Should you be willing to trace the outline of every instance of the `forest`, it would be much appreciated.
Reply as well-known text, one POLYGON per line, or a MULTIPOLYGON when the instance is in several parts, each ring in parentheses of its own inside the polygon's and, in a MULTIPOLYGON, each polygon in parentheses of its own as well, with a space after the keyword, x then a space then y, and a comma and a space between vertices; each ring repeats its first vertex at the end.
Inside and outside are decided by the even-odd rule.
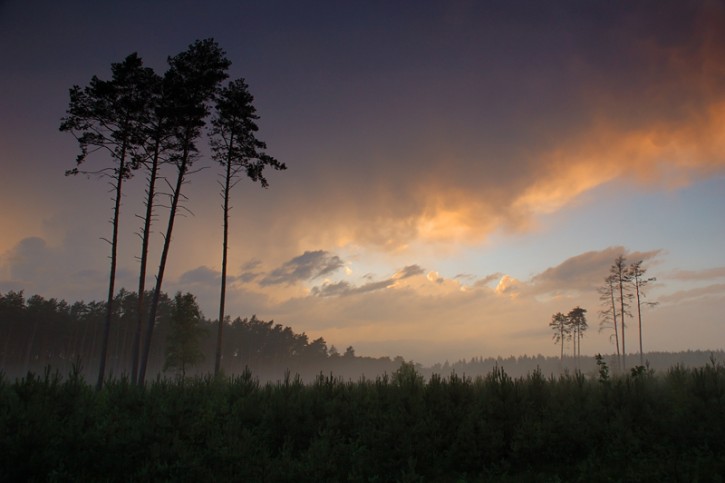
MULTIPOLYGON (((480 356, 454 361, 445 361, 428 366, 406 360, 400 356, 371 357, 357 354, 351 345, 342 351, 328 345, 324 338, 311 339, 304 333, 296 333, 292 328, 270 321, 264 321, 253 316, 226 320, 224 332, 222 369, 227 375, 237 376, 248 370, 263 383, 282 381, 287 371, 309 383, 322 373, 349 380, 356 380, 362 377, 373 378, 393 373, 405 362, 413 364, 418 372, 427 379, 435 374, 447 376, 452 373, 470 377, 485 376, 498 367, 514 377, 523 377, 537 370, 548 376, 557 376, 577 370, 588 376, 596 374, 597 366, 593 357, 527 355, 503 357, 480 356)), ((22 377, 29 372, 38 374, 51 367, 64 373, 75 369, 87 380, 96 379, 106 308, 103 302, 69 302, 33 295, 26 299, 23 292, 10 292, 0 294, 0 368, 8 378, 22 377)), ((112 378, 129 377, 132 366, 132 337, 137 319, 138 295, 121 289, 114 299, 113 323, 109 338, 108 368, 112 378)), ((172 320, 175 299, 164 293, 161 297, 154 337, 149 359, 149 375, 173 378, 180 375, 179 366, 167 367, 168 347, 176 329, 172 320)), ((213 375, 217 320, 209 320, 200 313, 196 325, 200 335, 190 347, 194 360, 189 362, 184 372, 189 376, 213 375)), ((646 354, 646 368, 663 372, 673 366, 702 367, 713 357, 725 361, 725 351, 720 351, 650 352, 646 354)), ((615 372, 619 358, 615 353, 603 357, 615 372)), ((638 367, 639 354, 627 354, 628 367, 638 367)))
MULTIPOLYGON (((0 369, 9 377, 23 376, 28 372, 41 373, 49 366, 64 372, 76 367, 89 381, 97 377, 97 362, 100 356, 106 307, 103 302, 69 302, 33 295, 26 300, 22 292, 0 293, 0 369)), ((341 352, 333 346, 329 347, 322 337, 311 341, 305 333, 296 333, 290 328, 252 316, 226 321, 223 368, 227 374, 240 374, 248 369, 263 381, 281 379, 288 370, 310 382, 321 372, 355 379, 364 374, 368 376, 392 372, 403 362, 402 358, 357 357, 352 346, 341 352)), ((113 324, 109 337, 108 368, 112 377, 129 376, 132 365, 132 338, 137 318, 137 293, 121 290, 114 299, 113 324)), ((155 335, 149 358, 149 375, 171 377, 179 373, 179 367, 166 367, 169 345, 175 331, 172 319, 174 299, 162 293, 155 328, 155 335)), ((201 316, 196 322, 200 335, 189 348, 192 353, 202 355, 184 368, 188 376, 214 373, 215 329, 217 323, 201 316)))

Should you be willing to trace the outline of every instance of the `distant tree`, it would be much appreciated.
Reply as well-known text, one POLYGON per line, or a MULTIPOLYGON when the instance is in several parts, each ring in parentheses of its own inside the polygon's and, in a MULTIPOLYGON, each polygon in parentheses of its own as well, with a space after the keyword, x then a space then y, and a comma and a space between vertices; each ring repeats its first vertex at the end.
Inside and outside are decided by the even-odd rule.
POLYGON ((258 117, 253 103, 253 96, 249 93, 247 85, 243 79, 237 79, 221 90, 216 100, 216 113, 212 120, 211 141, 213 157, 224 169, 221 194, 223 201, 223 235, 221 283, 215 367, 215 374, 219 373, 221 367, 222 351, 222 330, 225 318, 225 303, 227 268, 228 236, 230 204, 230 191, 239 180, 240 174, 244 173, 253 181, 259 181, 262 187, 266 188, 269 184, 263 175, 264 167, 269 166, 278 170, 283 170, 287 167, 262 151, 266 148, 266 144, 255 137, 258 127, 255 122, 258 117))
POLYGON ((603 309, 599 311, 600 323, 600 332, 612 328, 614 333, 610 336, 610 341, 613 336, 616 345, 617 363, 618 367, 620 364, 620 351, 618 331, 618 314, 615 300, 616 284, 616 279, 615 275, 611 274, 605 278, 604 285, 599 288, 600 299, 603 309))
POLYGON ((97 389, 101 388, 104 378, 113 306, 117 257, 118 231, 123 182, 130 177, 136 148, 139 142, 138 135, 138 124, 146 110, 146 101, 148 96, 147 81, 151 73, 149 69, 143 67, 141 58, 135 53, 126 57, 123 62, 112 64, 112 80, 104 81, 94 76, 87 87, 73 86, 70 90, 70 101, 66 117, 62 119, 60 130, 72 133, 79 143, 81 151, 76 160, 76 168, 66 171, 66 175, 77 174, 81 172, 78 167, 85 161, 88 154, 102 149, 107 151, 116 164, 115 168, 94 171, 98 174, 110 176, 112 181, 114 207, 112 216, 111 259, 106 314, 97 383, 97 389))
POLYGON ((140 359, 138 383, 144 385, 147 365, 156 318, 156 314, 176 216, 182 196, 181 191, 198 152, 196 144, 209 112, 209 103, 216 93, 220 84, 227 76, 226 72, 230 64, 224 53, 214 40, 206 39, 194 43, 185 51, 168 60, 170 67, 164 78, 164 87, 169 103, 169 121, 173 134, 173 149, 171 159, 177 169, 177 177, 171 193, 171 202, 158 271, 156 277, 156 283, 150 309, 142 355, 140 359))
POLYGON ((308 360, 317 361, 324 360, 328 357, 327 353, 328 349, 324 338, 320 337, 310 342, 306 349, 306 356, 308 360))
POLYGON ((9 291, 4 295, 0 294, 0 338, 3 342, 2 357, 0 360, 0 370, 4 368, 12 346, 11 342, 18 338, 15 330, 22 330, 22 321, 25 315, 26 305, 22 289, 21 291, 9 291))
POLYGON ((585 314, 586 314, 587 310, 577 306, 567 314, 566 319, 572 335, 573 343, 573 350, 575 358, 578 360, 581 355, 581 340, 588 326, 585 314))
POLYGON ((554 330, 553 341, 561 346, 560 360, 563 362, 564 348, 564 342, 569 336, 570 329, 568 323, 567 318, 562 312, 558 312, 553 315, 549 325, 554 330))
POLYGON ((622 355, 622 360, 621 369, 626 371, 626 357, 625 320, 627 315, 631 315, 629 311, 629 304, 628 300, 632 298, 627 289, 631 281, 631 275, 626 264, 625 256, 621 255, 615 259, 614 263, 610 268, 610 274, 613 278, 615 290, 617 294, 617 300, 619 304, 620 328, 622 355))
POLYGON ((179 291, 175 296, 171 309, 170 330, 166 343, 164 370, 175 369, 179 371, 183 381, 188 368, 202 361, 204 356, 200 348, 202 339, 207 334, 199 307, 194 296, 189 293, 183 295, 179 291))
MULTIPOLYGON (((644 302, 643 300, 646 295, 644 290, 649 283, 656 281, 656 277, 645 278, 647 269, 642 266, 643 262, 644 261, 640 260, 631 264, 628 269, 630 279, 634 288, 637 307, 639 334, 640 367, 644 365, 643 350, 642 317, 641 312, 641 308, 644 302)), ((656 302, 652 303, 646 303, 647 305, 652 306, 656 305, 656 302)))

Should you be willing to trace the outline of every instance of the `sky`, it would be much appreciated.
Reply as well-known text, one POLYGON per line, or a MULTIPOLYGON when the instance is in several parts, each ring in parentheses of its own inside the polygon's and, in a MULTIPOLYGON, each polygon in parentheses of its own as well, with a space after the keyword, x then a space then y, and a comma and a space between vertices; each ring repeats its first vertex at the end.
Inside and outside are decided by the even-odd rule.
MULTIPOLYGON (((161 75, 168 59, 198 39, 215 38, 231 60, 230 79, 245 78, 259 116, 259 138, 267 143, 267 153, 288 165, 286 171, 268 173, 268 190, 243 179, 232 192, 227 315, 272 320, 342 349, 352 345, 358 355, 402 357, 426 364, 480 356, 559 355, 548 325, 554 313, 585 307, 590 327, 581 344, 582 354, 613 353, 610 331, 599 332, 599 288, 618 254, 643 263, 655 281, 647 289, 647 301, 659 303, 643 312, 644 350, 724 349, 725 345, 725 3, 713 1, 369 1, 185 1, 65 2, 0 0, 0 290, 74 300, 103 300, 107 287, 112 194, 106 180, 83 176, 65 177, 79 150, 74 137, 57 129, 68 105, 68 88, 87 85, 93 75, 108 80, 111 66, 135 51, 161 75)), ((206 317, 217 318, 221 265, 222 217, 218 165, 203 155, 184 189, 189 211, 176 226, 163 290, 194 292, 206 317)), ((145 181, 141 172, 129 182, 123 199, 117 285, 133 290, 137 283, 140 220, 145 181)), ((628 320, 626 347, 634 352, 639 344, 635 320, 628 320)), ((154 233, 151 266, 158 266, 161 222, 154 233)), ((100 155, 87 160, 98 168, 111 166, 111 160, 100 155)))

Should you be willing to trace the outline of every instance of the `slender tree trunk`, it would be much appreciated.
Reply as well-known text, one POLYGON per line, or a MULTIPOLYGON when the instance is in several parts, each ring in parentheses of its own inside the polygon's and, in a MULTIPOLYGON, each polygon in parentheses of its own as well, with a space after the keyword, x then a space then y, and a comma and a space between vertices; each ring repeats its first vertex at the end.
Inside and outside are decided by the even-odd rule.
POLYGON ((116 182, 115 202, 113 220, 113 228, 111 244, 111 263, 105 320, 102 341, 98 376, 96 386, 96 390, 101 390, 104 379, 111 323, 113 312, 113 301, 115 289, 115 280, 117 260, 117 245, 121 198, 123 181, 125 173, 125 161, 126 147, 124 143, 119 162, 118 176, 116 182))
POLYGON ((136 384, 138 380, 139 359, 140 353, 141 337, 143 325, 143 319, 146 313, 145 308, 145 284, 148 256, 148 250, 151 226, 153 214, 153 207, 155 196, 155 186, 158 175, 159 153, 159 145, 161 141, 157 138, 154 148, 152 163, 149 172, 148 188, 147 189, 146 210, 144 221, 143 231, 141 236, 142 242, 139 277, 137 309, 137 320, 133 343, 132 356, 132 383, 136 384))
POLYGON ((181 162, 178 168, 178 174, 176 186, 173 192, 171 205, 166 233, 164 235, 164 243, 154 291, 149 315, 143 352, 140 362, 138 384, 142 385, 144 384, 153 333, 162 286, 164 273, 169 251, 175 219, 175 214, 177 210, 182 186, 186 172, 189 153, 189 144, 187 141, 184 146, 184 150, 181 162))
POLYGON ((223 327, 225 314, 225 302, 227 267, 228 239, 229 211, 229 199, 230 185, 232 173, 231 164, 231 153, 234 139, 232 134, 229 144, 229 152, 227 157, 225 181, 223 197, 224 198, 223 211, 223 241, 222 264, 219 314, 215 363, 214 375, 217 376, 221 369, 223 331, 223 327))
POLYGON ((615 342, 617 354, 617 362, 618 370, 621 366, 621 359, 619 341, 618 329, 617 322, 618 324, 617 316, 615 299, 614 292, 614 286, 610 285, 611 304, 612 310, 613 324, 615 336, 615 342))
POLYGON ((639 279, 635 275, 635 285, 636 293, 637 305, 639 332, 639 344, 640 362, 640 366, 644 366, 643 353, 642 328, 641 312, 641 308, 639 284, 639 279))
POLYGON ((626 359, 625 336, 625 318, 624 285, 624 281, 620 272, 619 279, 620 305, 621 308, 620 315, 622 346, 622 370, 626 372, 626 359))

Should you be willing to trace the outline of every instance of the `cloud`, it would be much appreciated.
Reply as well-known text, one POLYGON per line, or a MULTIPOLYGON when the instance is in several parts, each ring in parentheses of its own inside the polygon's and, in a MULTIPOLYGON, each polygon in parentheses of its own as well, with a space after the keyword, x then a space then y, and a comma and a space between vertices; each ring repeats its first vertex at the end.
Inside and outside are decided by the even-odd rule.
POLYGON ((286 262, 281 266, 273 270, 265 276, 259 282, 261 286, 266 286, 284 284, 290 285, 298 282, 310 280, 329 274, 343 267, 344 263, 338 256, 329 254, 329 252, 322 250, 309 251, 286 262))
POLYGON ((501 295, 507 295, 511 297, 517 297, 521 283, 516 279, 508 275, 503 275, 500 280, 495 289, 496 294, 501 295))
POLYGON ((725 278, 725 267, 717 267, 713 268, 700 270, 678 270, 666 274, 666 278, 671 279, 685 281, 698 281, 725 278))
POLYGON ((446 69, 434 70, 444 56, 431 63, 431 70, 402 64, 393 78, 416 86, 415 90, 390 93, 386 85, 372 81, 355 92, 360 98, 388 100, 358 107, 359 119, 374 115, 364 135, 341 132, 326 147, 327 153, 312 150, 319 163, 319 178, 293 186, 282 179, 289 201, 281 200, 287 214, 279 224, 288 228, 290 240, 312 246, 339 247, 354 243, 393 253, 407 250, 414 244, 480 243, 497 230, 529 231, 536 216, 556 212, 603 183, 629 179, 655 189, 677 188, 725 168, 725 86, 720 82, 725 61, 725 19, 722 8, 706 3, 693 7, 673 2, 657 6, 660 13, 654 21, 648 7, 609 5, 592 12, 570 11, 555 20, 561 28, 551 32, 546 21, 548 11, 538 20, 511 19, 506 28, 482 29, 510 48, 508 57, 487 49, 481 26, 487 17, 476 11, 445 40, 453 42, 461 36, 477 41, 476 56, 447 58, 446 69), (420 92, 431 95, 430 106, 420 107, 420 92), (325 217, 300 217, 297 213, 316 213, 324 206, 325 217), (538 62, 526 63, 531 51, 539 51, 538 62))
POLYGON ((18 282, 23 283, 35 280, 41 280, 48 277, 48 271, 52 269, 53 260, 56 258, 44 239, 37 237, 29 237, 20 241, 8 252, 3 257, 3 261, 9 273, 9 278, 18 282))
POLYGON ((417 265, 409 265, 394 274, 392 277, 393 280, 400 280, 415 276, 420 275, 424 273, 424 269, 417 265))
POLYGON ((401 281, 413 277, 424 274, 424 270, 419 265, 409 265, 396 272, 387 279, 379 281, 366 283, 359 286, 355 286, 345 281, 341 281, 333 283, 324 283, 320 286, 314 287, 311 291, 311 295, 322 297, 357 295, 380 290, 395 286, 401 281))
POLYGON ((662 250, 655 250, 644 252, 629 252, 623 247, 609 247, 603 250, 586 252, 569 258, 558 265, 547 269, 531 278, 531 289, 538 293, 543 293, 551 291, 564 292, 570 290, 579 292, 595 290, 601 285, 616 257, 624 255, 628 262, 642 260, 646 262, 650 261, 660 254, 662 250))
POLYGON ((179 281, 182 284, 214 284, 219 285, 221 278, 220 272, 211 269, 205 266, 201 266, 184 273, 180 276, 179 281))
POLYGON ((664 304, 679 304, 679 303, 696 301, 705 298, 725 299, 725 284, 714 284, 703 287, 677 291, 671 294, 665 295, 658 298, 658 302, 664 304))
MULTIPOLYGON (((474 284, 475 287, 487 287, 493 282, 500 280, 505 274, 498 272, 486 276, 475 281, 474 284)), ((460 275, 456 277, 457 279, 461 277, 460 275)))
MULTIPOLYGON (((0 272, 5 280, 0 280, 0 286, 7 290, 21 290, 46 297, 66 298, 72 300, 99 300, 105 297, 109 276, 108 269, 97 269, 92 264, 93 260, 86 259, 70 238, 59 245, 51 245, 42 237, 27 237, 18 242, 14 247, 0 255, 0 272)), ((116 273, 116 287, 129 287, 136 283, 137 274, 123 267, 118 267, 116 273)))

